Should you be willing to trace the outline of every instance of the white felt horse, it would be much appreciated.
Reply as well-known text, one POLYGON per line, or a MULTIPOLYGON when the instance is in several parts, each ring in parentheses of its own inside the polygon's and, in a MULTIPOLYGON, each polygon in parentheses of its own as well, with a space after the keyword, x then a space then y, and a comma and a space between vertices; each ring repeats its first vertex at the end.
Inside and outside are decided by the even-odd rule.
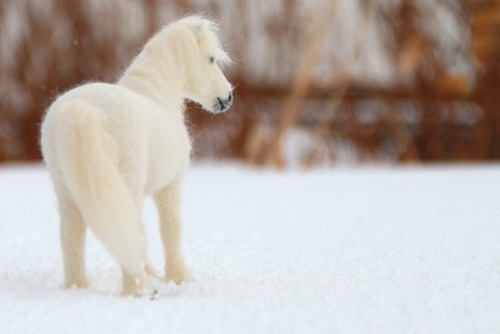
POLYGON ((47 111, 41 129, 41 144, 43 156, 50 173, 58 200, 61 224, 60 233, 64 263, 66 287, 84 287, 88 285, 85 271, 84 245, 87 226, 92 231, 121 267, 123 275, 123 294, 139 295, 153 291, 148 276, 155 274, 147 257, 144 226, 141 220, 141 209, 144 196, 153 195, 159 212, 161 238, 165 248, 165 280, 178 283, 191 278, 180 252, 180 236, 179 205, 181 180, 189 164, 191 146, 183 115, 185 98, 195 101, 212 113, 225 112, 232 103, 232 88, 219 67, 220 62, 229 62, 227 54, 222 49, 213 23, 196 16, 190 16, 168 25, 147 42, 143 49, 116 84, 90 83, 77 87, 59 96, 47 111))

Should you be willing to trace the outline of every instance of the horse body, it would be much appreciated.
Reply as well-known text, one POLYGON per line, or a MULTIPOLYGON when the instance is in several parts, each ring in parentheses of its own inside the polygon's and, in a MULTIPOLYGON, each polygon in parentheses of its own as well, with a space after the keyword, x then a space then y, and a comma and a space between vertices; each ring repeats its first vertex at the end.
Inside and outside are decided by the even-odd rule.
POLYGON ((224 112, 232 102, 232 89, 213 59, 228 60, 220 46, 212 24, 198 17, 188 17, 166 27, 150 40, 122 77, 116 84, 90 83, 75 88, 59 96, 47 111, 41 130, 41 144, 43 156, 52 178, 58 201, 61 223, 61 238, 66 277, 65 286, 87 287, 83 253, 86 229, 90 228, 123 269, 123 293, 138 295, 151 290, 146 276, 155 274, 147 257, 144 228, 141 218, 143 196, 153 195, 158 208, 161 235, 165 250, 165 265, 166 279, 178 283, 190 277, 181 255, 179 202, 182 177, 189 164, 191 145, 183 114, 184 98, 190 98, 212 112, 224 112))
MULTIPOLYGON (((59 120, 50 121, 57 113, 52 110, 67 109, 67 104, 73 101, 81 101, 93 106, 103 123, 105 131, 114 138, 116 145, 116 152, 108 152, 109 156, 118 155, 118 166, 122 174, 135 181, 133 192, 143 196, 151 195, 166 185, 169 181, 181 176, 188 166, 191 147, 188 131, 185 126, 182 112, 174 109, 167 109, 150 99, 121 86, 103 83, 89 83, 61 95, 48 111, 44 123, 46 136, 45 141, 55 140, 56 130, 47 128, 55 125, 59 120)), ((49 159, 56 154, 45 153, 44 157, 48 165, 59 165, 58 162, 49 163, 49 159)), ((54 149, 56 145, 45 145, 41 146, 54 149)), ((73 149, 78 151, 78 146, 73 149)), ((74 122, 73 118, 68 122, 74 122)))

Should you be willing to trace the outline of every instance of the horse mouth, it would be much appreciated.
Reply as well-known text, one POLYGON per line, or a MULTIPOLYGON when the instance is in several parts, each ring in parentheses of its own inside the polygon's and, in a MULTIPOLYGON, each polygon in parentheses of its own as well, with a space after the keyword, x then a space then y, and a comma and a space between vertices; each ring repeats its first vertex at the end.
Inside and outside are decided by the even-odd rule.
POLYGON ((219 97, 217 97, 215 103, 214 101, 213 109, 214 113, 220 113, 224 112, 228 110, 232 104, 232 94, 229 94, 228 98, 226 99, 222 99, 219 97))

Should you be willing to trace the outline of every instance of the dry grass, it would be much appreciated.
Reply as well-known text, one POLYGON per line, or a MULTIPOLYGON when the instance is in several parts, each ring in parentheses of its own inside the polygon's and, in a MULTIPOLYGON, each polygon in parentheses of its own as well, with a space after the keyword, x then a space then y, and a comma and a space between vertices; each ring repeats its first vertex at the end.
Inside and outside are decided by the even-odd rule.
POLYGON ((438 9, 455 17, 464 32, 461 43, 453 42, 453 36, 435 34, 430 28, 435 23, 418 0, 402 0, 392 3, 355 1, 360 12, 349 40, 342 40, 334 29, 346 29, 339 25, 343 0, 317 2, 311 7, 298 0, 279 0, 268 2, 211 0, 203 6, 180 0, 167 3, 159 0, 137 2, 105 1, 49 0, 42 5, 28 0, 5 0, 0 3, 0 94, 0 161, 39 159, 38 127, 45 107, 56 94, 76 84, 90 80, 113 81, 140 46, 161 24, 181 15, 200 11, 221 22, 226 41, 236 65, 228 70, 236 88, 236 103, 231 112, 221 117, 207 115, 190 106, 188 114, 195 134, 196 155, 200 157, 238 158, 252 164, 286 167, 286 138, 298 128, 308 135, 308 144, 300 148, 301 164, 307 167, 338 159, 346 144, 353 148, 358 160, 383 158, 395 161, 484 160, 500 158, 500 124, 496 115, 499 101, 495 89, 500 83, 500 2, 492 0, 454 2, 447 0, 436 3, 438 9), (383 46, 391 59, 390 84, 363 78, 373 45, 373 29, 384 32, 383 46), (335 48, 349 51, 345 57, 331 52, 332 34, 337 36, 335 48), (455 65, 469 61, 472 66, 464 71, 455 65))

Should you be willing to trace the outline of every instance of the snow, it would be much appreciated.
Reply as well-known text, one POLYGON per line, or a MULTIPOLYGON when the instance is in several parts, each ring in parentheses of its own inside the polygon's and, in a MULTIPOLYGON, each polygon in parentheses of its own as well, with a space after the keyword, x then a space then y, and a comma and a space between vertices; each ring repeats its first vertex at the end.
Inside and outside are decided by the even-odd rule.
MULTIPOLYGON (((309 172, 289 171, 285 172, 261 171, 234 165, 201 165, 193 166, 187 175, 183 193, 184 247, 186 259, 196 280, 179 286, 162 283, 157 298, 122 298, 119 294, 121 281, 119 268, 90 234, 87 247, 87 267, 92 287, 87 290, 64 290, 55 200, 46 170, 39 166, 7 166, 0 169, 0 333, 11 333, 385 333, 500 333, 500 209, 499 202, 500 166, 370 167, 337 168, 309 172)), ((146 201, 144 208, 150 256, 156 268, 162 268, 161 242, 157 233, 156 213, 151 201, 146 201)))

